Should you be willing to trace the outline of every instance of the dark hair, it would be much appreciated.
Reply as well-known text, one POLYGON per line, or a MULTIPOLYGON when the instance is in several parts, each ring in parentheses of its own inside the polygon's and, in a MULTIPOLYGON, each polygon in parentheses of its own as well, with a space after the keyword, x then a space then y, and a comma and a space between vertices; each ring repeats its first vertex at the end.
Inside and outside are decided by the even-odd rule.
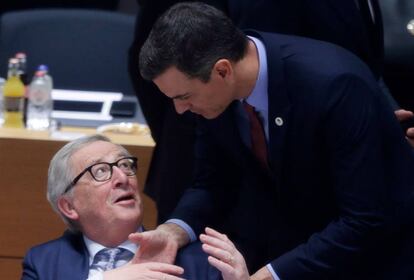
POLYGON ((170 67, 174 66, 180 71, 192 78, 198 78, 206 82, 210 79, 211 70, 216 62, 220 59, 224 58, 236 62, 243 58, 247 48, 247 38, 245 34, 237 28, 227 16, 216 8, 200 2, 183 2, 173 6, 168 10, 156 21, 148 38, 141 49, 139 59, 140 72, 144 79, 152 80, 161 74, 170 67))

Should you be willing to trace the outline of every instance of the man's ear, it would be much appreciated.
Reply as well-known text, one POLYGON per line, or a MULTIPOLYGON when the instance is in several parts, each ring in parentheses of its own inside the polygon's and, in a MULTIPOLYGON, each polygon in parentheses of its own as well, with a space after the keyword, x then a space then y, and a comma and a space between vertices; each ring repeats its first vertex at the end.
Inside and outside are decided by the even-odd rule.
POLYGON ((233 68, 231 62, 227 59, 219 59, 215 64, 213 68, 213 71, 218 74, 221 78, 225 79, 231 77, 233 74, 233 68))
POLYGON ((78 220, 79 218, 79 216, 75 208, 74 207, 71 199, 65 196, 63 196, 58 199, 58 203, 57 204, 60 211, 68 218, 72 220, 78 220))

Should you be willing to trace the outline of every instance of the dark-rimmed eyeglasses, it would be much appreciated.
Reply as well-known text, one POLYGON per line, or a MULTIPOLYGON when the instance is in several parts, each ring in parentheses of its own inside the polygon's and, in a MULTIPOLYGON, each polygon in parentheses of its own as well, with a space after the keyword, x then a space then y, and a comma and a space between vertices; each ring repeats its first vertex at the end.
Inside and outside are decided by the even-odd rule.
POLYGON ((96 163, 86 168, 77 176, 74 179, 65 189, 64 193, 66 193, 73 188, 83 175, 87 172, 89 172, 94 180, 100 182, 108 181, 112 178, 113 170, 114 165, 121 170, 125 175, 130 176, 134 176, 137 171, 137 157, 125 157, 120 159, 113 163, 103 162, 96 163))

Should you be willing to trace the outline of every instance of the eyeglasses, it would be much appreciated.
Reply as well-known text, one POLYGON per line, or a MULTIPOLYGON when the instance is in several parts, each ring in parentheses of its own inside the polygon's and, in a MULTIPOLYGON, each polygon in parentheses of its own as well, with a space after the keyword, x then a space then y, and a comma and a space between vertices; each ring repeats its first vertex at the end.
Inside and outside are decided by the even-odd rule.
POLYGON ((89 172, 94 180, 99 182, 103 182, 111 179, 113 172, 113 167, 115 166, 121 170, 125 175, 130 176, 134 176, 137 171, 137 157, 124 157, 112 163, 102 162, 96 163, 90 166, 85 169, 77 176, 75 178, 65 189, 64 193, 66 193, 72 188, 73 188, 83 175, 87 172, 89 172))

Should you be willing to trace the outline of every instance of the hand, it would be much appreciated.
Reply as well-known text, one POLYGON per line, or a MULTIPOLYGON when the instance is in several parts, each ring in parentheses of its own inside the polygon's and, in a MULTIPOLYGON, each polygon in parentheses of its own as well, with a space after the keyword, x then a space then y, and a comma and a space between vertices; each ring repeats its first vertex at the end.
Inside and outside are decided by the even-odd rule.
POLYGON ((184 279, 177 276, 183 274, 184 270, 180 267, 173 265, 161 263, 152 263, 134 264, 130 263, 114 270, 107 271, 103 273, 103 280, 117 280, 121 279, 126 280, 148 280, 152 279, 165 280, 182 280, 184 279))
POLYGON ((250 279, 248 270, 244 259, 240 252, 236 248, 232 242, 228 239, 226 235, 220 233, 210 228, 206 228, 205 231, 207 233, 200 235, 200 239, 203 244, 202 247, 205 252, 209 255, 208 260, 210 264, 218 269, 222 274, 224 280, 248 280, 250 279))
MULTIPOLYGON (((394 112, 397 118, 400 122, 408 119, 414 116, 413 112, 401 109, 399 110, 397 110, 394 112)), ((414 146, 414 128, 409 128, 406 132, 406 138, 409 143, 413 148, 414 146)))
POLYGON ((256 273, 251 276, 250 280, 274 280, 274 279, 270 272, 267 268, 268 267, 262 267, 261 269, 256 272, 256 273))
POLYGON ((189 238, 186 232, 180 227, 174 224, 161 224, 156 230, 141 232, 143 233, 134 233, 129 235, 129 240, 135 243, 139 244, 139 249, 135 255, 131 262, 134 263, 157 262, 167 263, 171 264, 174 263, 178 249, 189 242, 189 238))

